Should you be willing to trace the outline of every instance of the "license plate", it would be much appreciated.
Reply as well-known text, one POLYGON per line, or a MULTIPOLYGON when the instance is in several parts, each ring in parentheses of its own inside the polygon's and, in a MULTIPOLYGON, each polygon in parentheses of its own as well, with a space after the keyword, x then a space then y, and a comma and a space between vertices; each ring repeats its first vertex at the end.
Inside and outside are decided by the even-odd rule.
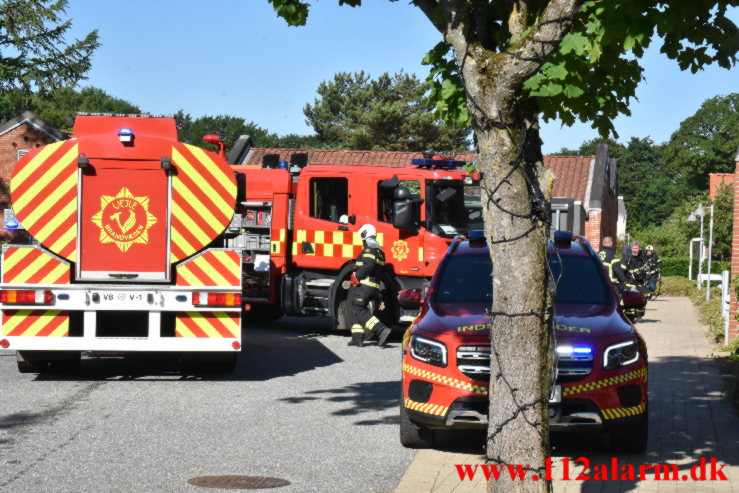
POLYGON ((562 392, 561 385, 555 385, 549 398, 549 404, 557 404, 561 403, 562 399, 562 392))
POLYGON ((130 292, 122 291, 124 292, 107 291, 97 293, 99 294, 100 303, 111 304, 118 304, 122 305, 127 304, 138 304, 147 302, 147 293, 130 292))

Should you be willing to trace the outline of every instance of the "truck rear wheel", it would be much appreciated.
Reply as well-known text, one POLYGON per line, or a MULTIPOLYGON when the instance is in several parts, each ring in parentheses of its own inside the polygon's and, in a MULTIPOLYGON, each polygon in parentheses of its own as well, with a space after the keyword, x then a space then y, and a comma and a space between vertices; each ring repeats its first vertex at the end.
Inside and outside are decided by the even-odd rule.
POLYGON ((243 311, 242 313, 245 320, 252 322, 271 322, 277 320, 285 314, 278 305, 261 305, 253 304, 249 311, 243 311))
POLYGON ((31 351, 16 351, 16 356, 18 371, 21 373, 40 373, 46 370, 49 365, 49 361, 45 359, 42 359, 36 355, 31 351))
POLYGON ((400 442, 404 447, 417 449, 424 448, 429 448, 433 445, 434 432, 412 422, 409 416, 401 394, 400 409, 400 442))
POLYGON ((81 352, 77 351, 62 351, 55 355, 49 362, 49 370, 53 372, 71 372, 76 370, 79 368, 81 360, 81 352))
POLYGON ((179 357, 179 363, 180 371, 184 374, 229 374, 234 372, 238 356, 238 352, 194 352, 190 353, 181 353, 179 357))

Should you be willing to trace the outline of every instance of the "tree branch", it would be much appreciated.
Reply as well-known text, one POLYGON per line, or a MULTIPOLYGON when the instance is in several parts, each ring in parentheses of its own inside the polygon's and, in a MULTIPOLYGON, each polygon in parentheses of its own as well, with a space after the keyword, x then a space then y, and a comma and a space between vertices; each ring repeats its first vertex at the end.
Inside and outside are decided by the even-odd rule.
POLYGON ((437 29, 443 35, 446 27, 443 22, 439 22, 437 17, 436 10, 438 3, 434 0, 412 0, 411 3, 418 7, 426 16, 429 20, 437 29))
POLYGON ((504 77, 515 84, 521 84, 537 72, 540 67, 553 56, 557 49, 561 40, 570 28, 573 19, 579 11, 583 0, 551 0, 538 20, 535 28, 516 48, 507 53, 516 59, 513 63, 508 63, 503 67, 504 77))

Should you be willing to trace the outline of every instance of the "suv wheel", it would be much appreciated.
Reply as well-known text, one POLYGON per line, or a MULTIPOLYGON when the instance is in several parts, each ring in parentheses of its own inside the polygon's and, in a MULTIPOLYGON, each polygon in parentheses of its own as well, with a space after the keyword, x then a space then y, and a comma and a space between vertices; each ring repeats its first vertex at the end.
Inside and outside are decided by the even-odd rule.
POLYGON ((609 432, 611 448, 617 452, 638 453, 642 452, 646 449, 648 440, 648 415, 646 411, 642 420, 635 424, 621 426, 612 430, 609 432))
POLYGON ((400 439, 401 443, 404 447, 417 449, 422 448, 430 448, 433 443, 434 432, 412 422, 409 416, 401 395, 400 410, 400 439))

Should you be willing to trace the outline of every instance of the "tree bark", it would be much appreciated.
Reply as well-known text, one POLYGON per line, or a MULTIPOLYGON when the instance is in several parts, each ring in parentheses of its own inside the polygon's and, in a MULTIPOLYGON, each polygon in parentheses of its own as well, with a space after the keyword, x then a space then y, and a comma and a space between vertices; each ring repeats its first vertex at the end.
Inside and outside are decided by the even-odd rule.
MULTIPOLYGON (((474 29, 474 14, 466 0, 438 0, 444 20, 430 16, 454 50, 463 80, 478 146, 477 167, 482 173, 484 223, 493 263, 493 304, 491 312, 491 370, 487 460, 489 464, 530 466, 524 481, 511 479, 506 471, 488 484, 488 491, 514 491, 537 492, 551 491, 551 482, 545 478, 545 459, 550 455, 547 412, 553 365, 552 304, 547 281, 546 252, 551 214, 550 205, 553 176, 544 170, 535 102, 523 94, 522 85, 553 55, 583 0, 551 0, 547 3, 509 0, 508 30, 511 34, 511 44, 504 53, 489 50, 478 29, 474 29)), ((432 11, 430 2, 416 0, 416 4, 425 4, 427 16, 432 11)))

